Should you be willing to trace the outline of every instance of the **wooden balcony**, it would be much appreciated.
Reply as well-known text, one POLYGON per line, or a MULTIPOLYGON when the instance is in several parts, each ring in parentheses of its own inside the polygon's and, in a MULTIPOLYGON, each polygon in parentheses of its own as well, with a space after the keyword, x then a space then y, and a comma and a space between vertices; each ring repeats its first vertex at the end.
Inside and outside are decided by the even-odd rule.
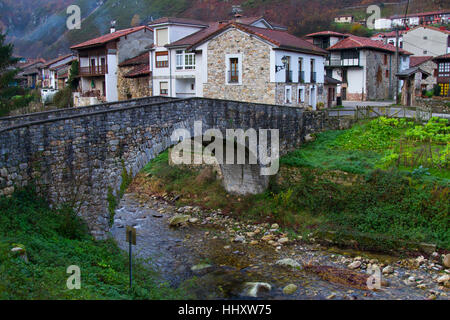
POLYGON ((97 66, 81 67, 79 69, 79 75, 82 76, 100 76, 104 75, 108 73, 108 66, 106 65, 99 65, 101 66, 97 66))

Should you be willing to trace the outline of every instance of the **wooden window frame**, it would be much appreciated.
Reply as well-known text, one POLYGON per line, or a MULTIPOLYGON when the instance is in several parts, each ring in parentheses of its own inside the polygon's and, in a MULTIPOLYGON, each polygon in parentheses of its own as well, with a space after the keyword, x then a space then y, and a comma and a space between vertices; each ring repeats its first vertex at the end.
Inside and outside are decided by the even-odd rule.
POLYGON ((169 60, 168 62, 169 56, 168 51, 164 51, 162 52, 156 52, 155 55, 155 64, 156 68, 165 68, 169 67, 169 60), (160 57, 161 56, 167 56, 167 60, 165 61, 158 61, 158 57, 160 57))

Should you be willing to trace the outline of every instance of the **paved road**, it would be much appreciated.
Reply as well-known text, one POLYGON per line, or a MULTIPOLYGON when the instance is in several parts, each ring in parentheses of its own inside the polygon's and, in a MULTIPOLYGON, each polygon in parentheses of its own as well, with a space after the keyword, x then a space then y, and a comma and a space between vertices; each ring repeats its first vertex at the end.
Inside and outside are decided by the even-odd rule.
POLYGON ((389 106, 395 103, 394 101, 343 101, 343 106, 347 108, 347 107, 351 107, 356 108, 356 106, 381 106, 381 107, 385 106, 389 106))

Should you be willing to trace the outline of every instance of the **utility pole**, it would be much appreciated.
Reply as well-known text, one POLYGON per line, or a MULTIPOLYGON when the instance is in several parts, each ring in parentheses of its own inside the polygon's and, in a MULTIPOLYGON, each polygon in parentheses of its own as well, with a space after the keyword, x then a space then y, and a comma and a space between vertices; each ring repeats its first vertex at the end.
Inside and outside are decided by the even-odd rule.
POLYGON ((399 79, 397 76, 400 70, 399 69, 399 30, 397 26, 396 28, 396 52, 395 56, 396 60, 396 65, 395 84, 395 100, 397 105, 400 103, 399 98, 398 91, 399 93, 399 79))

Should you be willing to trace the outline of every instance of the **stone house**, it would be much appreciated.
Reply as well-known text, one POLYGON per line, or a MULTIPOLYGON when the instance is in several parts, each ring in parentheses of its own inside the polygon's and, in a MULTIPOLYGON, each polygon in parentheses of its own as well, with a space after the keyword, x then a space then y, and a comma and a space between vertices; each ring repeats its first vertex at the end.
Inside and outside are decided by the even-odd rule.
POLYGON ((450 53, 450 31, 444 27, 440 28, 433 27, 433 26, 422 25, 408 31, 403 34, 403 41, 404 43, 403 48, 416 56, 431 56, 436 57, 445 54, 450 53))
POLYGON ((118 87, 118 97, 119 101, 152 96, 151 79, 151 74, 149 66, 149 51, 136 57, 126 60, 119 64, 117 85, 118 87))
POLYGON ((117 31, 112 27, 110 33, 102 36, 71 47, 71 49, 77 52, 79 63, 79 75, 80 79, 79 92, 74 94, 74 105, 77 106, 93 104, 101 102, 113 102, 119 100, 118 83, 119 64, 127 60, 138 56, 148 51, 147 47, 153 44, 153 30, 146 26, 141 26, 117 31))
POLYGON ((40 75, 41 73, 41 69, 45 63, 45 59, 32 59, 24 63, 19 63, 17 67, 21 70, 15 77, 15 79, 19 85, 25 88, 29 88, 33 89, 41 86, 42 82, 40 75))
POLYGON ((440 87, 441 88, 440 93, 441 96, 450 96, 450 92, 449 88, 450 84, 450 54, 446 54, 437 57, 432 60, 437 64, 438 68, 437 77, 437 83, 440 87))
POLYGON ((214 98, 253 102, 270 103, 305 107, 310 106, 314 109, 325 106, 324 82, 324 63, 327 52, 303 39, 294 36, 284 31, 256 27, 233 22, 221 28, 212 34, 198 41, 187 49, 194 50, 205 48, 207 65, 206 80, 203 84, 204 96, 214 98))
POLYGON ((433 60, 433 56, 410 56, 410 68, 418 67, 431 75, 423 79, 422 78, 422 73, 416 73, 415 78, 414 84, 415 90, 415 96, 421 96, 423 90, 432 90, 435 84, 437 84, 437 64, 433 60))
MULTIPOLYGON (((343 82, 338 88, 338 95, 344 100, 359 101, 394 99, 397 64, 395 57, 396 48, 389 44, 367 38, 354 36, 352 35, 328 48, 331 53, 329 59, 325 65, 328 70, 327 74, 343 82)), ((409 59, 410 53, 400 48, 399 63, 399 71, 409 69, 409 59)), ((399 92, 402 85, 401 83, 399 86, 399 92)))
POLYGON ((233 20, 208 23, 195 20, 175 18, 163 18, 149 24, 155 30, 155 44, 150 53, 150 67, 152 78, 154 95, 167 95, 173 97, 185 97, 194 96, 255 102, 284 104, 296 106, 315 106, 327 103, 324 99, 324 70, 323 65, 327 52, 303 39, 291 35, 281 26, 276 25, 262 18, 250 18, 240 17, 233 20))

